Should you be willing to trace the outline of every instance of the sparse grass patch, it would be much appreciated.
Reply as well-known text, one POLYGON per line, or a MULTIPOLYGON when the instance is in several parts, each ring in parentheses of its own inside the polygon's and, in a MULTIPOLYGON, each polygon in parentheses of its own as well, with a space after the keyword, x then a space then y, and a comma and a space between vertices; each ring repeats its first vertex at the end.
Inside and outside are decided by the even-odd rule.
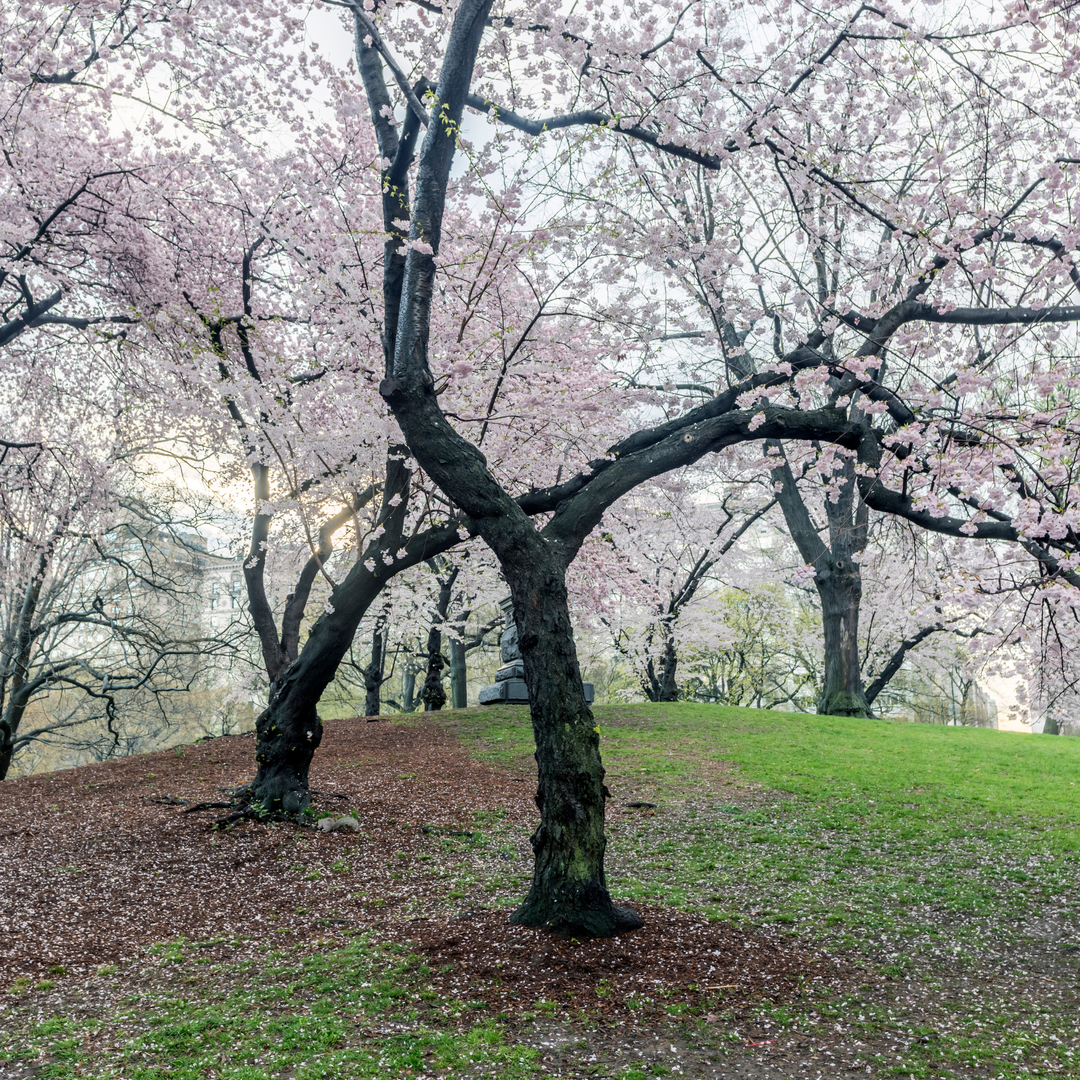
POLYGON ((441 1074, 497 1075, 512 1079, 533 1075, 534 1050, 515 1044, 495 1022, 481 1019, 463 1033, 440 1027, 447 1015, 467 1010, 468 1002, 424 1003, 420 1015, 422 971, 394 950, 376 948, 366 939, 327 953, 283 956, 277 964, 269 953, 256 976, 225 965, 213 978, 200 969, 192 969, 198 984, 186 984, 182 996, 152 987, 111 1016, 80 1020, 58 1017, 39 1022, 21 1034, 18 1044, 0 1045, 0 1062, 47 1061, 41 1075, 63 1080, 88 1075, 139 1080, 201 1080, 211 1074, 229 1080, 255 1080, 284 1074, 304 1079, 405 1077, 431 1070, 441 1074))

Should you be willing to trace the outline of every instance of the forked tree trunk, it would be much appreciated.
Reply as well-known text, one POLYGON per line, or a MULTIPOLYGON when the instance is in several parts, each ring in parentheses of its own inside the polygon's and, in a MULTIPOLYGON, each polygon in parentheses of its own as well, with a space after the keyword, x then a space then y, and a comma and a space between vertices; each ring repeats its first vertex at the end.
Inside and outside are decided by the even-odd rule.
POLYGON ((359 622, 378 596, 384 582, 356 563, 344 582, 331 594, 330 605, 335 610, 322 615, 315 623, 299 656, 285 671, 274 687, 269 705, 256 721, 256 748, 257 774, 244 791, 246 801, 265 812, 295 815, 310 805, 308 773, 313 754, 321 742, 323 726, 317 712, 317 704, 350 646, 359 622))
POLYGON ((294 816, 310 805, 308 773, 312 758, 322 738, 323 727, 317 712, 317 704, 350 646, 360 621, 380 594, 387 577, 371 574, 362 562, 355 563, 344 580, 332 591, 325 613, 315 622, 299 655, 273 682, 269 704, 256 722, 256 749, 257 775, 238 795, 243 801, 264 812, 294 816))
MULTIPOLYGON (((500 563, 514 599, 537 749, 541 822, 532 840, 536 861, 532 888, 512 920, 525 925, 550 925, 570 935, 606 937, 642 924, 635 913, 612 906, 604 875, 604 787, 598 734, 584 699, 568 610, 564 571, 574 551, 562 552, 540 535, 523 510, 496 481, 479 449, 455 432, 439 408, 428 362, 428 341, 435 272, 446 193, 467 91, 492 0, 463 0, 456 8, 431 115, 422 146, 410 235, 424 240, 426 249, 409 245, 400 276, 384 279, 386 326, 397 330, 393 340, 387 339, 387 370, 380 391, 394 413, 408 445, 428 476, 471 518, 500 563)), ((366 42, 363 23, 357 15, 357 50, 382 154, 392 165, 385 175, 391 181, 400 146, 381 103, 388 100, 381 59, 366 42)), ((384 196, 384 219, 411 216, 394 207, 390 189, 384 196)))
MULTIPOLYGON (((777 496, 791 536, 804 560, 816 570, 815 583, 821 601, 824 651, 824 674, 818 705, 819 714, 868 717, 872 713, 863 690, 858 640, 859 609, 861 601, 861 571, 854 555, 866 547, 867 527, 867 508, 857 498, 853 465, 849 462, 844 465, 839 498, 826 498, 824 506, 828 525, 828 545, 823 541, 799 492, 789 465, 785 461, 771 470, 772 479, 779 484, 777 496)), ((768 443, 769 447, 780 448, 778 443, 768 443)))
POLYGON ((648 699, 654 702, 672 702, 678 700, 678 690, 676 676, 678 657, 673 640, 669 639, 666 643, 659 665, 659 671, 655 661, 650 657, 646 663, 645 676, 642 682, 642 687, 648 699))
MULTIPOLYGON (((401 456, 388 456, 382 509, 377 520, 382 532, 331 593, 323 614, 316 621, 298 655, 275 644, 272 616, 261 627, 264 656, 273 658, 276 652, 296 658, 275 669, 267 666, 272 679, 269 704, 256 722, 256 751, 257 773, 254 779, 237 793, 237 798, 262 813, 295 815, 310 805, 308 771, 323 730, 316 708, 323 692, 333 679, 359 625, 391 575, 451 547, 455 541, 443 533, 418 534, 401 547, 402 524, 408 501, 410 474, 401 456), (396 558, 388 564, 381 558, 385 552, 396 558), (369 562, 378 572, 368 571, 369 562)), ((258 598, 269 613, 261 578, 264 548, 253 547, 259 552, 258 565, 247 567, 249 595, 258 598)), ((294 613, 295 631, 292 640, 298 641, 302 607, 294 613)), ((269 518, 264 519, 264 532, 269 526, 269 518)))
POLYGON ((604 772, 599 753, 599 733, 585 700, 570 618, 565 578, 568 558, 561 544, 546 540, 519 506, 496 483, 479 451, 453 431, 439 411, 433 395, 397 396, 383 389, 420 464, 444 490, 453 490, 460 506, 476 520, 481 536, 495 554, 512 595, 536 745, 539 784, 536 799, 542 819, 531 840, 535 856, 533 881, 525 901, 511 916, 512 923, 551 927, 568 936, 607 937, 642 925, 636 912, 612 905, 604 870, 604 772))
POLYGON ((819 565, 815 583, 821 600, 824 641, 824 664, 823 681, 817 712, 828 715, 869 717, 871 710, 863 690, 858 642, 858 627, 861 596, 861 575, 859 565, 853 561, 828 559, 825 566, 819 565))
POLYGON ((321 742, 323 726, 317 712, 317 704, 349 648, 361 619, 379 595, 385 581, 371 574, 358 562, 342 584, 332 592, 328 608, 334 608, 317 619, 297 660, 286 669, 273 688, 269 705, 256 721, 256 777, 241 791, 245 801, 265 812, 295 816, 310 804, 308 773, 313 754, 321 742))

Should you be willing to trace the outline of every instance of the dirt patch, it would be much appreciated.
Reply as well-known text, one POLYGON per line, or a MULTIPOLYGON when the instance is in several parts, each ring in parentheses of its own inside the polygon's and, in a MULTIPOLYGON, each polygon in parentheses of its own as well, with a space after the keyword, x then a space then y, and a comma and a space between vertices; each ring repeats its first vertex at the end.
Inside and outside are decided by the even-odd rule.
POLYGON ((733 1006, 749 1000, 785 1002, 816 983, 835 981, 844 969, 837 962, 781 936, 746 932, 666 908, 636 905, 645 919, 644 928, 609 940, 565 941, 545 931, 507 925, 507 912, 477 909, 451 919, 414 922, 400 936, 433 970, 424 980, 446 997, 483 1002, 491 1011, 518 1010, 546 1000, 561 1009, 582 1010, 594 1017, 612 1013, 650 1014, 673 1002, 733 1006))
MULTIPOLYGON (((250 737, 227 737, 125 760, 21 778, 0 785, 0 851, 7 886, 0 895, 0 989, 22 976, 33 979, 78 974, 137 958, 149 944, 182 939, 200 943, 207 959, 235 959, 271 939, 290 945, 314 941, 332 942, 357 929, 372 929, 383 939, 412 942, 429 960, 437 986, 450 995, 487 1001, 493 1009, 543 999, 588 1003, 601 1011, 634 999, 695 995, 691 987, 725 986, 723 993, 739 1000, 761 994, 786 996, 803 984, 836 973, 826 960, 783 938, 738 931, 662 908, 648 909, 646 928, 612 942, 570 943, 507 923, 508 909, 477 908, 473 896, 447 897, 451 860, 472 859, 481 882, 495 865, 528 872, 528 846, 498 852, 466 850, 484 816, 531 831, 536 819, 533 779, 499 771, 469 757, 449 732, 425 722, 331 721, 312 767, 313 805, 319 811, 355 813, 362 825, 360 836, 285 825, 245 825, 223 832, 208 829, 215 813, 191 814, 169 801, 217 801, 251 777, 254 744, 250 737)), ((611 819, 647 811, 626 810, 616 802, 608 811, 611 819)))
POLYGON ((252 776, 254 742, 249 736, 220 738, 185 748, 12 780, 0 786, 0 858, 5 869, 5 888, 0 894, 0 989, 19 976, 77 973, 135 957, 149 943, 185 938, 199 940, 274 934, 287 944, 325 935, 334 926, 368 926, 395 919, 406 904, 442 898, 444 887, 415 855, 431 844, 421 825, 470 828, 476 811, 496 811, 523 823, 535 816, 531 784, 514 782, 469 758, 452 737, 433 725, 331 721, 310 773, 317 811, 354 812, 362 823, 361 836, 284 826, 245 826, 225 832, 208 829, 213 813, 195 815, 160 800, 219 801, 252 776))

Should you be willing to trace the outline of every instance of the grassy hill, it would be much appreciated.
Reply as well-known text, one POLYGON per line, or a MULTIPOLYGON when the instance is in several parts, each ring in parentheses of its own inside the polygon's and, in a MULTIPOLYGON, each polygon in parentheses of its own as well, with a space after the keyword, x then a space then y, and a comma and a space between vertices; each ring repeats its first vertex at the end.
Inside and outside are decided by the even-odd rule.
MULTIPOLYGON (((59 978, 11 987, 0 1011, 0 1076, 117 1077, 133 1080, 380 1077, 566 1076, 641 1080, 662 1076, 791 1077, 856 1069, 862 1075, 908 1077, 1080 1076, 1080 740, 692 705, 604 706, 596 710, 610 789, 608 875, 615 897, 647 905, 654 925, 670 910, 673 928, 701 915, 754 941, 795 942, 840 960, 842 975, 784 995, 761 990, 750 1000, 723 985, 665 986, 661 977, 649 995, 614 1000, 602 977, 576 1005, 565 978, 551 998, 500 985, 498 965, 469 969, 466 953, 455 954, 461 976, 414 952, 376 920, 327 908, 324 923, 344 924, 337 939, 292 946, 252 938, 235 954, 211 941, 166 941, 76 987, 59 978)), ((402 911, 460 937, 481 911, 488 938, 528 884, 529 802, 448 807, 462 824, 420 828, 431 808, 409 812, 440 775, 400 748, 379 783, 398 785, 378 833, 395 889, 417 892, 402 911)), ((434 721, 489 767, 504 791, 530 792, 532 740, 526 708, 492 707, 393 720, 395 730, 434 721)), ((349 869, 376 841, 371 809, 362 835, 354 841, 290 836, 286 827, 270 836, 299 883, 323 875, 328 905, 348 890, 349 869)), ((195 752, 171 766, 205 771, 195 752)))

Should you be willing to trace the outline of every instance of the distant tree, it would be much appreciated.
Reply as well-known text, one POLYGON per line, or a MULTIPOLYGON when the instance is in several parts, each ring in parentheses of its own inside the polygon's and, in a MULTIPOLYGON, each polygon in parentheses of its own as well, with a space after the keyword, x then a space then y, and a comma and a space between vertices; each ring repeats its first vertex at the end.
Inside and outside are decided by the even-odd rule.
POLYGON ((713 646, 702 644, 687 648, 685 698, 743 707, 764 708, 785 707, 794 711, 805 711, 812 705, 820 675, 818 643, 812 622, 814 613, 784 594, 783 585, 774 583, 743 589, 725 589, 713 598, 713 646))
POLYGON ((207 682, 210 669, 235 657, 238 642, 235 625, 212 629, 202 617, 207 600, 199 586, 206 572, 207 552, 194 533, 117 486, 103 492, 102 485, 122 479, 122 455, 117 455, 87 488, 87 463, 40 444, 0 450, 0 744, 0 780, 6 776, 16 755, 35 744, 61 745, 100 757, 144 749, 174 723, 176 699, 207 682))
POLYGON ((687 472, 641 488, 615 506, 605 518, 602 538, 612 555, 600 566, 592 556, 603 547, 593 541, 572 576, 572 588, 582 589, 587 577, 589 602, 577 599, 577 607, 589 609, 590 622, 603 624, 610 632, 615 649, 633 665, 645 697, 652 701, 676 701, 680 696, 677 674, 682 653, 710 635, 716 576, 732 568, 733 551, 776 504, 763 489, 741 476, 733 480, 687 472), (726 490, 720 501, 707 501, 709 480, 726 490))

